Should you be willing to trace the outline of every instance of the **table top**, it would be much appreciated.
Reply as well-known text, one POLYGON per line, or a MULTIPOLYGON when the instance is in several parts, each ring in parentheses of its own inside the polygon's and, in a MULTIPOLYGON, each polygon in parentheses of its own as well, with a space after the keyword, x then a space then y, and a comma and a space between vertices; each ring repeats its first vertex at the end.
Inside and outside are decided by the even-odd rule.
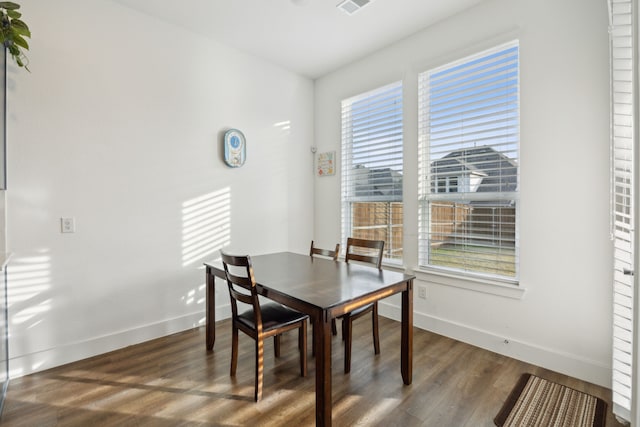
MULTIPOLYGON (((258 285, 273 291, 297 300, 302 303, 324 309, 347 305, 352 301, 361 301, 368 296, 378 295, 385 290, 398 286, 404 285, 415 277, 403 273, 366 266, 287 252, 251 256, 255 279, 258 285)), ((218 276, 224 276, 221 260, 204 264, 215 270, 218 276)))

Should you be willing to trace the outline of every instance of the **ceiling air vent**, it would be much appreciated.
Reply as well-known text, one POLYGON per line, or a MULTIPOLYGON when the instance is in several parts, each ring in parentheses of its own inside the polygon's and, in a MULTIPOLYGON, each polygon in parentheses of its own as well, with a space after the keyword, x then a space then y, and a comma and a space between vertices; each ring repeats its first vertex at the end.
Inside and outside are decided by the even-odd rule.
POLYGON ((353 14, 368 4, 372 2, 372 0, 344 0, 336 6, 349 15, 353 14))

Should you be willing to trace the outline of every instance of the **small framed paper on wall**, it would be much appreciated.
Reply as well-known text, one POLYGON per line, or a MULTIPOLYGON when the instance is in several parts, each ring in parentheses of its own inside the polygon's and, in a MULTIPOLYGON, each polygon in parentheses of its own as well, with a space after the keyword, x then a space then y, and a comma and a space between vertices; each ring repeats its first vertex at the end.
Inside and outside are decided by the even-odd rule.
POLYGON ((335 151, 329 151, 331 152, 317 153, 317 176, 329 176, 335 174, 335 151))

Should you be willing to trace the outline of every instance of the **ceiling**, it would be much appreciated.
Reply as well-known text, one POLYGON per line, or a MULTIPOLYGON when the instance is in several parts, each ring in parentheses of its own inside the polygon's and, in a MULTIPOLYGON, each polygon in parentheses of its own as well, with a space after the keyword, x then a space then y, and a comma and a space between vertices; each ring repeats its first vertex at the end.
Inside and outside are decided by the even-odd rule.
POLYGON ((374 0, 352 15, 348 15, 337 7, 339 0, 112 0, 117 3, 182 27, 273 63, 291 71, 313 79, 317 78, 417 32, 422 29, 474 5, 483 0, 374 0))

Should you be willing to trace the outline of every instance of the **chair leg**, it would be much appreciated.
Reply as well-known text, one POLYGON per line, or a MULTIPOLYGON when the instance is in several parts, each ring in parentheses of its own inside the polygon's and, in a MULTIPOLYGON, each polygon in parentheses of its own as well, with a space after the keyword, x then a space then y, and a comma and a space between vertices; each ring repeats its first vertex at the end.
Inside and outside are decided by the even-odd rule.
POLYGON ((352 326, 351 317, 347 315, 342 318, 342 325, 344 344, 344 373, 346 374, 350 372, 351 360, 352 333, 352 326))
POLYGON ((256 402, 262 399, 263 381, 264 341, 261 337, 257 337, 255 341, 255 357, 255 392, 254 399, 256 402))
POLYGON ((307 373, 307 324, 306 320, 301 323, 301 327, 299 329, 299 342, 300 362, 301 376, 306 377, 307 373))
POLYGON ((274 345, 275 357, 280 357, 281 351, 281 334, 279 334, 274 336, 274 345))
POLYGON ((378 306, 376 301, 373 306, 372 315, 373 343, 374 341, 374 352, 376 355, 380 353, 379 335, 378 326, 378 306))
POLYGON ((232 351, 231 360, 230 375, 235 377, 237 367, 238 353, 238 330, 236 327, 232 327, 232 351))
POLYGON ((331 324, 332 329, 332 333, 334 336, 337 335, 337 331, 336 320, 334 317, 332 320, 332 326, 331 324))

